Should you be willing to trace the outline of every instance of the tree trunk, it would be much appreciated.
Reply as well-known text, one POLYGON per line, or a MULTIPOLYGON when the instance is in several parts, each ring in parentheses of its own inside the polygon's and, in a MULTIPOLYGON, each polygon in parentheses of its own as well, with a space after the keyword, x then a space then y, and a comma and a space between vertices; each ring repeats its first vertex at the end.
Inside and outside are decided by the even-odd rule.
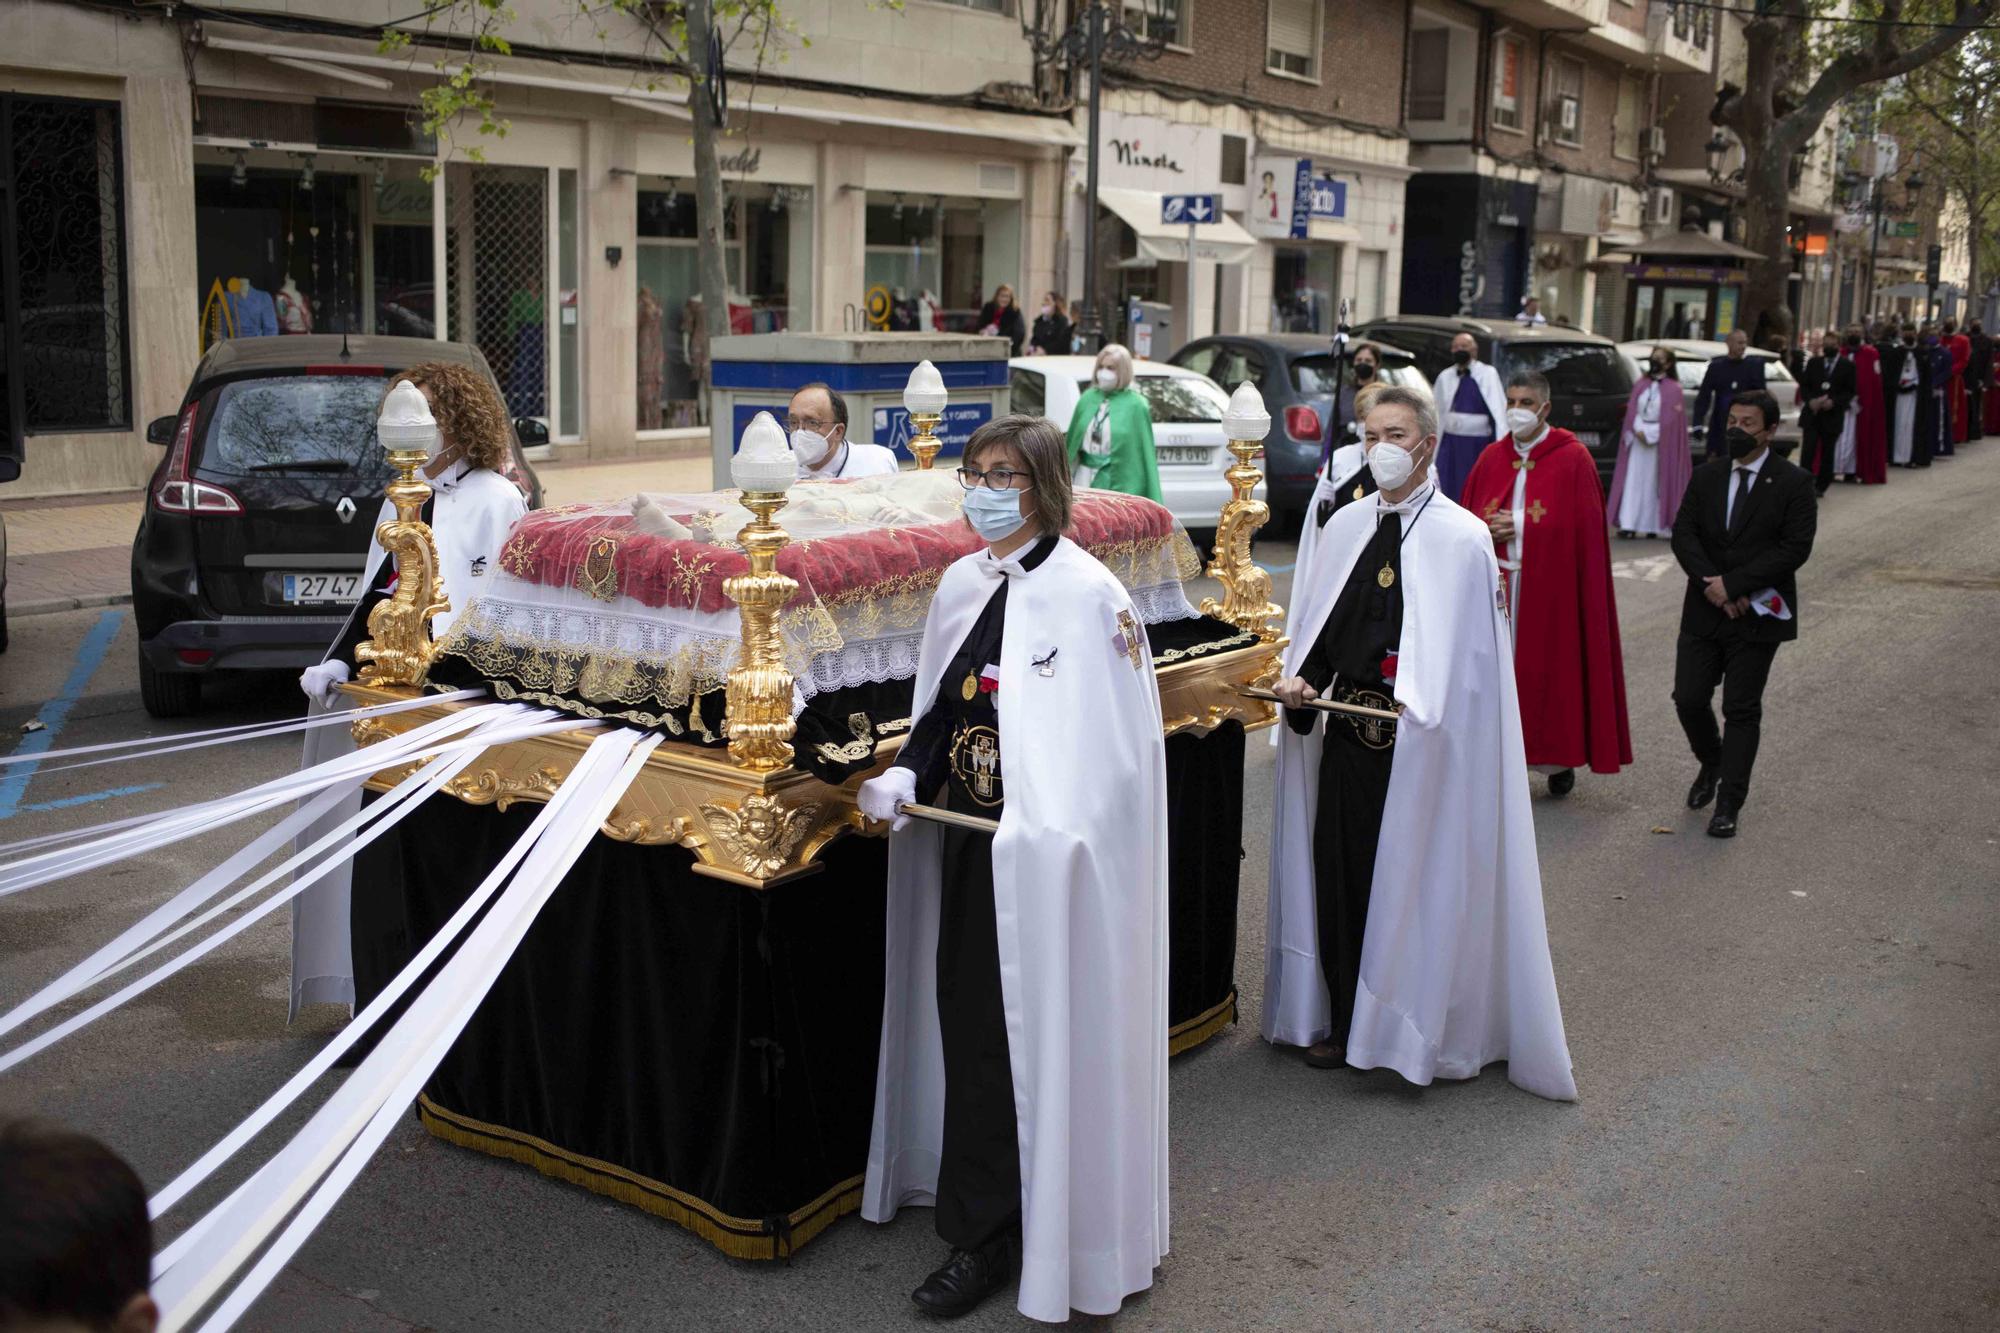
POLYGON ((1737 326, 1753 331, 1753 345, 1764 349, 1772 336, 1783 337, 1788 351, 1794 326, 1787 294, 1793 261, 1786 228, 1789 220, 1788 158, 1771 150, 1749 159, 1746 167, 1745 244, 1762 257, 1747 262, 1749 277, 1737 326))
POLYGON ((696 185, 699 284, 707 332, 711 338, 730 335, 725 259, 726 213, 717 149, 720 130, 713 115, 708 86, 708 55, 713 19, 711 0, 686 0, 687 57, 696 185))

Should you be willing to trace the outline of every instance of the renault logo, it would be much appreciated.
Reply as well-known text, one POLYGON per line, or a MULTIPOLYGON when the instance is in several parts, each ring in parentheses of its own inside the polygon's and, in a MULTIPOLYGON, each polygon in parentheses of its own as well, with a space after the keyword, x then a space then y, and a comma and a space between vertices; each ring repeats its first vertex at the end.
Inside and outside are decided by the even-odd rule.
POLYGON ((335 511, 343 524, 350 523, 357 509, 350 497, 343 496, 335 506, 335 511))

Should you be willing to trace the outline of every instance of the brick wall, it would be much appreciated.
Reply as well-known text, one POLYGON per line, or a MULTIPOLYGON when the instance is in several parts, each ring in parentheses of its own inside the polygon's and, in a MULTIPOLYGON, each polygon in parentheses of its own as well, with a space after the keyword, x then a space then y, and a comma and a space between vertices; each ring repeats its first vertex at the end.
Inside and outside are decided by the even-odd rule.
MULTIPOLYGON (((1491 150, 1501 157, 1525 162, 1532 158, 1535 119, 1549 115, 1553 102, 1556 76, 1552 68, 1545 76, 1541 66, 1545 57, 1550 66, 1572 60, 1582 64, 1584 75, 1580 128, 1575 146, 1556 140, 1552 123, 1544 128, 1540 150, 1547 161, 1568 170, 1612 180, 1636 180, 1641 173, 1638 161, 1619 157, 1614 151, 1620 82, 1629 67, 1556 38, 1544 45, 1537 31, 1500 24, 1495 34, 1510 33, 1521 39, 1523 55, 1520 83, 1524 105, 1519 134, 1493 126, 1488 137, 1491 150)), ((1641 125, 1646 123, 1647 98, 1640 97, 1641 125)))
POLYGON ((1332 117, 1380 129, 1397 130, 1401 125, 1408 0, 1367 0, 1363 3, 1325 1, 1317 84, 1266 72, 1267 0, 1182 0, 1191 7, 1191 34, 1187 51, 1170 49, 1156 61, 1138 61, 1124 68, 1134 77, 1211 96, 1332 117))

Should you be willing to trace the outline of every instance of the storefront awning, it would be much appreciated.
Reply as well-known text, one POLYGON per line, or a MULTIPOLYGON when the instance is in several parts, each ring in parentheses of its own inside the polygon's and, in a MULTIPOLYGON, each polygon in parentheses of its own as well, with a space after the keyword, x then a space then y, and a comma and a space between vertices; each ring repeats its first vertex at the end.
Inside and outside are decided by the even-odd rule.
MULTIPOLYGON (((1162 193, 1154 191, 1118 188, 1099 188, 1099 201, 1135 231, 1140 254, 1159 261, 1187 262, 1188 227, 1162 222, 1162 193)), ((1230 264, 1247 262, 1255 252, 1256 240, 1241 225, 1224 214, 1216 222, 1198 224, 1194 227, 1196 259, 1230 264)))
POLYGON ((1684 229, 1655 234, 1630 247, 1645 259, 1670 258, 1715 260, 1722 259, 1762 259, 1760 252, 1709 235, 1706 231, 1684 229))

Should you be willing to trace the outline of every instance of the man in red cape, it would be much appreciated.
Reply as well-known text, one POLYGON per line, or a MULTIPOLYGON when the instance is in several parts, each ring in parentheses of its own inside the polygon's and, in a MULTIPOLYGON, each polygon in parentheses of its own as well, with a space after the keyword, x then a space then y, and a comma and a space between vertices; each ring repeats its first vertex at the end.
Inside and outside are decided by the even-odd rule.
POLYGON ((1958 330, 1957 320, 1947 317, 1943 322, 1943 342, 1950 354, 1951 376, 1947 390, 1947 402, 1950 406, 1952 420, 1946 428, 1953 443, 1965 443, 1967 436, 1967 414, 1968 402, 1965 387, 1965 374, 1970 363, 1972 350, 1970 339, 1958 330))
POLYGON ((1594 459, 1572 432, 1547 425, 1550 389, 1542 375, 1521 371, 1510 378, 1506 390, 1509 435, 1485 448, 1467 479, 1460 504, 1485 519, 1494 534, 1514 640, 1516 678, 1528 765, 1549 772, 1549 793, 1560 797, 1573 789, 1576 768, 1586 765, 1598 773, 1613 773, 1632 759, 1605 505, 1594 459))
POLYGON ((1856 475, 1862 484, 1881 484, 1886 482, 1888 458, 1888 425, 1878 349, 1864 339, 1862 327, 1857 323, 1846 330, 1841 355, 1855 361, 1857 394, 1854 401, 1857 412, 1854 446, 1856 475))

